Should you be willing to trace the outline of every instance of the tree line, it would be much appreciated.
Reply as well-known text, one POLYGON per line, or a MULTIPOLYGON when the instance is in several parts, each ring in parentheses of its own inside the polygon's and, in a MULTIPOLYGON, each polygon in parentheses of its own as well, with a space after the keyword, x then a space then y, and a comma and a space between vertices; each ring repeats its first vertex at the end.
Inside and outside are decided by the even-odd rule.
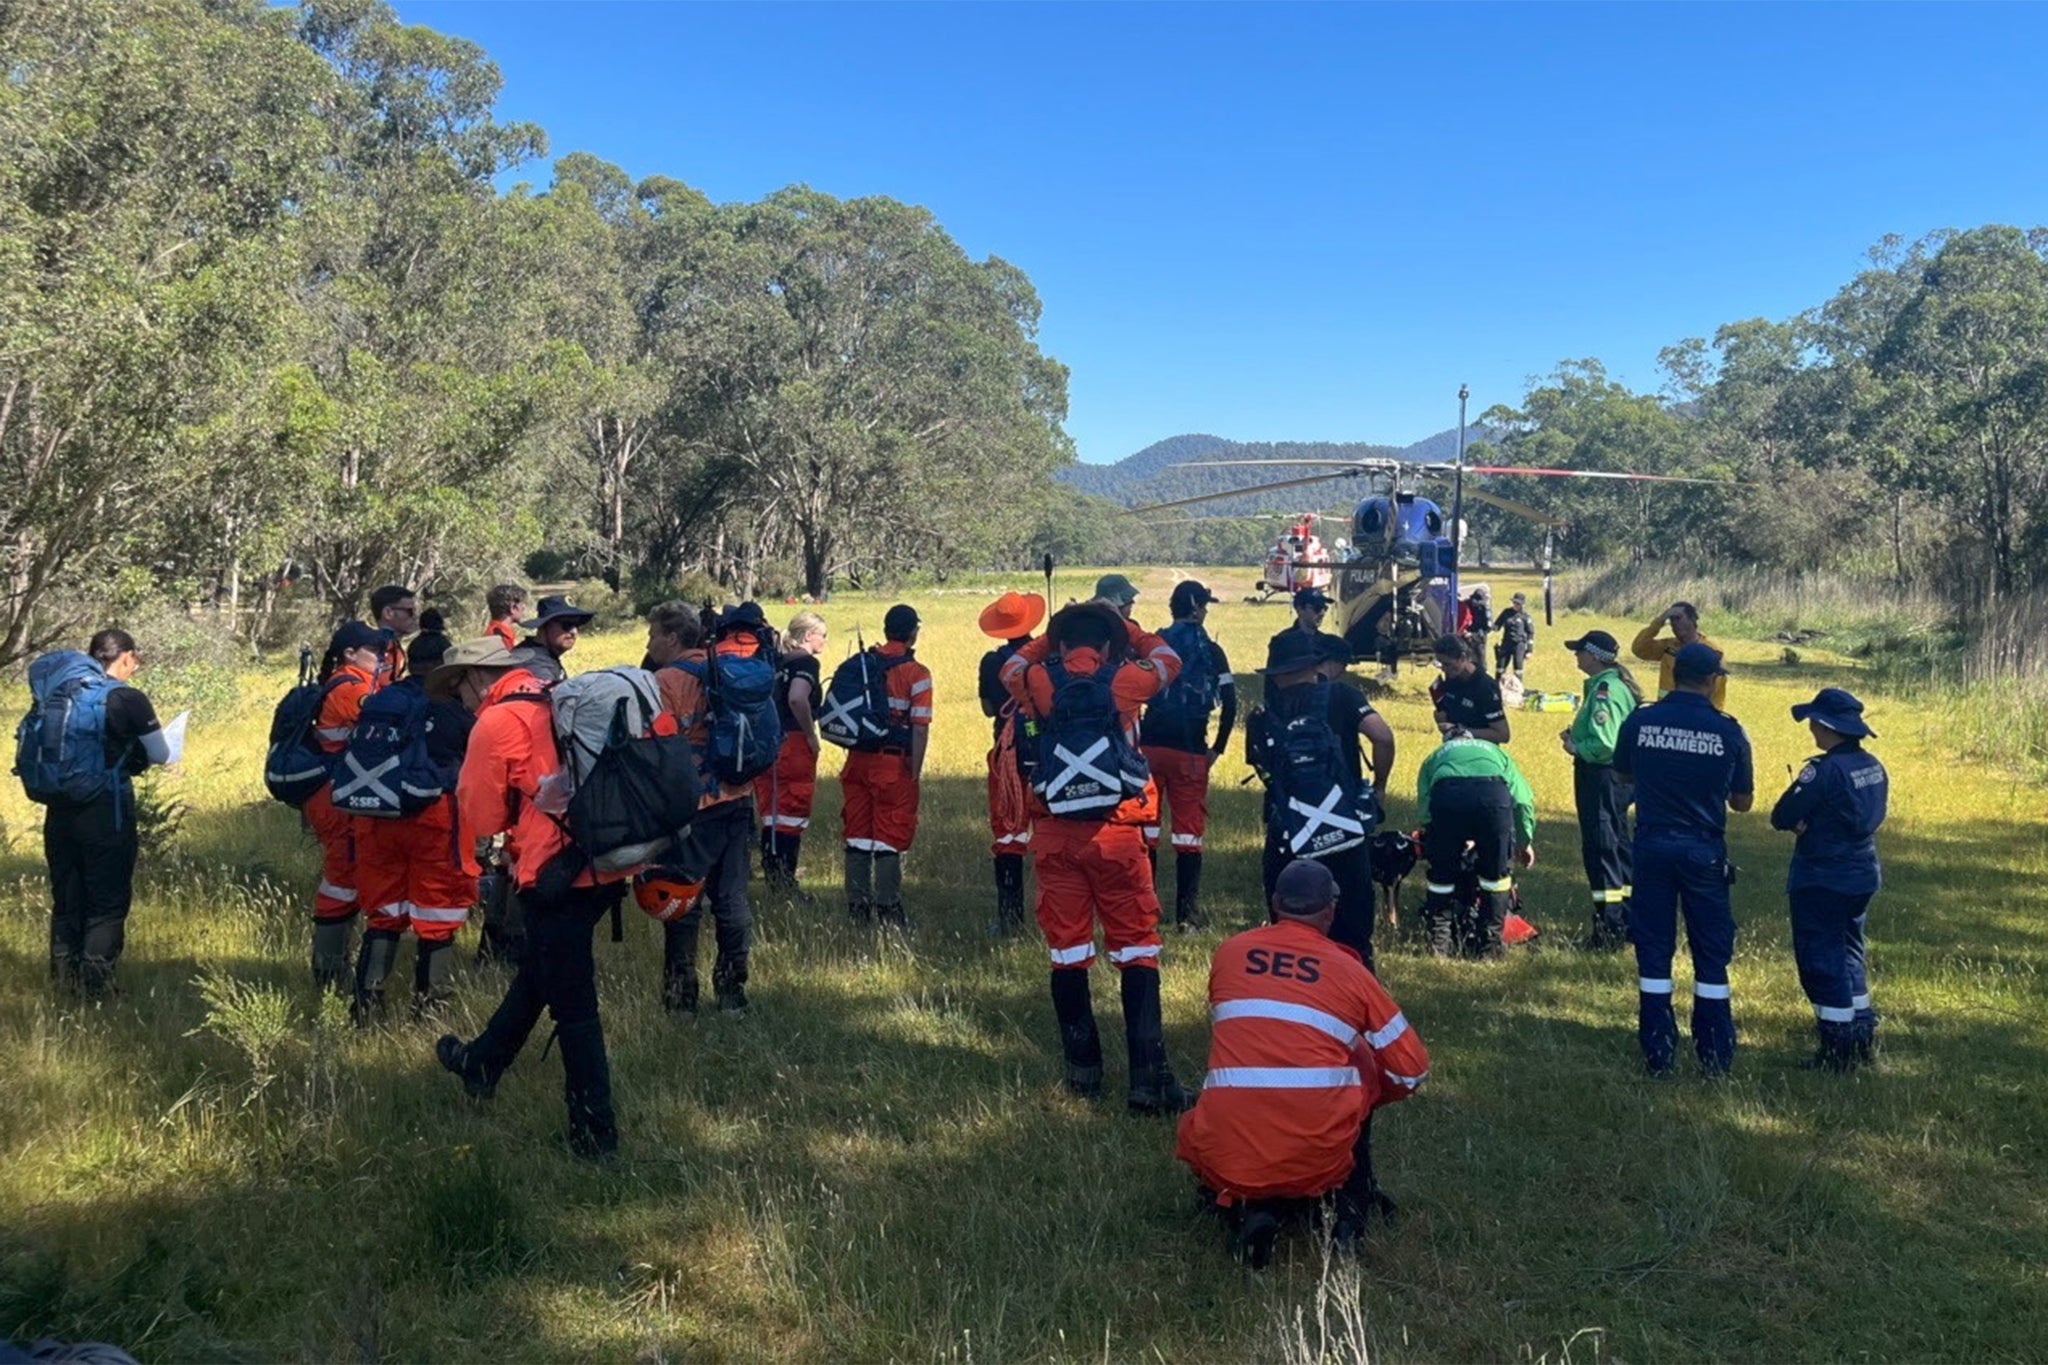
MULTIPOLYGON (((1698 475, 1739 481, 1726 489, 1647 484, 1599 487, 1531 479, 1500 479, 1495 487, 1566 519, 1559 550, 1570 559, 1752 563, 1797 571, 1821 570, 1936 589, 1968 606, 2036 590, 2048 574, 2048 230, 1994 225, 1879 243, 1866 267, 1828 300, 1786 320, 1741 320, 1663 350, 1659 391, 1631 391, 1594 360, 1571 361, 1532 385, 1519 406, 1498 406, 1481 415, 1499 445, 1477 452, 1505 463, 1698 475)), ((1503 525, 1500 537, 1532 545, 1541 532, 1503 525)))
POLYGON ((934 565, 1027 563, 1073 508, 1049 476, 1073 455, 1065 432, 1067 371, 1036 345, 1039 301, 1025 274, 1000 259, 971 260, 925 209, 880 197, 843 200, 796 185, 753 203, 718 204, 677 178, 631 178, 587 152, 561 156, 545 189, 505 181, 548 151, 541 128, 495 117, 500 74, 475 44, 399 22, 382 0, 310 0, 291 10, 252 0, 0 0, 0 579, 0 663, 34 651, 112 601, 146 594, 229 607, 252 638, 284 601, 314 599, 332 615, 354 612, 379 582, 468 591, 546 551, 561 571, 655 592, 696 571, 740 590, 807 590, 934 565))

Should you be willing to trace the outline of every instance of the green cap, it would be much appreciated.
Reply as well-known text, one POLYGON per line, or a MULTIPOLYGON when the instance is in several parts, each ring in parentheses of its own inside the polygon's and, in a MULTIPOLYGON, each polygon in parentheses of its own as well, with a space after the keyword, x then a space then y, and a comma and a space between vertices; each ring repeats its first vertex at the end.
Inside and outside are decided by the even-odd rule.
POLYGON ((1121 608, 1129 608, 1139 595, 1138 589, 1122 574, 1113 573, 1101 577, 1095 586, 1094 598, 1112 603, 1121 608))

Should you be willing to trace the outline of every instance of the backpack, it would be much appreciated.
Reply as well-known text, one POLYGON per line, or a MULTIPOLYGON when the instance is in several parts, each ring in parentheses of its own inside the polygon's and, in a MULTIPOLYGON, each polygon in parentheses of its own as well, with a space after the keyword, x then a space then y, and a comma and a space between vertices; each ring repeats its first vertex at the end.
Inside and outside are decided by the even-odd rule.
POLYGON ((570 791, 563 828, 575 850, 598 872, 616 872, 655 860, 696 814, 700 792, 695 751, 682 734, 658 731, 656 721, 663 715, 653 674, 642 669, 622 666, 583 673, 553 685, 543 695, 551 706, 553 730, 570 791))
POLYGON ((754 656, 720 655, 714 649, 704 662, 677 661, 671 665, 697 679, 704 690, 708 739, 701 763, 705 776, 728 788, 743 786, 774 766, 782 738, 782 724, 776 702, 777 665, 758 651, 754 656))
POLYGON ((1163 640, 1180 656, 1183 666, 1174 681, 1156 695, 1148 705, 1148 715, 1170 715, 1203 727, 1216 707, 1221 685, 1214 646, 1201 626, 1193 621, 1175 621, 1162 631, 1163 640))
POLYGON ((1122 802, 1144 795, 1150 776, 1146 761, 1128 737, 1108 678, 1121 665, 1107 665, 1093 673, 1069 673, 1058 655, 1042 664, 1053 686, 1051 707, 1038 726, 1038 762, 1031 782, 1053 816, 1069 818, 1106 818, 1122 802))
POLYGON ((313 680, 312 651, 301 649, 298 683, 281 698, 274 710, 264 768, 264 784, 272 797, 294 808, 300 808, 328 784, 335 759, 321 748, 313 734, 323 702, 341 679, 332 677, 324 683, 313 680))
POLYGON ((1262 707, 1255 708, 1247 720, 1247 759, 1268 787, 1267 818, 1270 830, 1290 857, 1320 858, 1364 845, 1378 821, 1369 785, 1353 779, 1341 748, 1342 740, 1328 721, 1331 681, 1313 683, 1307 697, 1284 716, 1262 707))
POLYGON ((28 673, 32 702, 29 710, 17 727, 15 774, 21 778, 27 797, 43 805, 58 799, 81 803, 118 789, 124 764, 109 764, 106 754, 106 710, 108 697, 121 683, 109 676, 96 660, 77 650, 46 653, 31 664, 28 673))
POLYGON ((892 657, 882 655, 876 647, 857 651, 838 666, 824 694, 824 709, 818 720, 821 738, 841 747, 863 752, 874 752, 889 748, 908 748, 908 727, 892 721, 886 683, 888 670, 911 659, 910 653, 892 657))
POLYGON ((430 806, 445 793, 444 776, 428 754, 427 733, 430 702, 422 687, 394 686, 377 691, 365 700, 346 744, 332 768, 331 804, 352 815, 391 819, 414 815, 430 806))

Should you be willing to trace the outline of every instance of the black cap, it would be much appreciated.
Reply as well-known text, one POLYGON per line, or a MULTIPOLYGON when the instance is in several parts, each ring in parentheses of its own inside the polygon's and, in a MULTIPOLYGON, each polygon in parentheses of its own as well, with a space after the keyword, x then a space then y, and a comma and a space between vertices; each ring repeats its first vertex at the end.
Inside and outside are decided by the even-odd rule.
POLYGON ((1338 893, 1338 885, 1332 872, 1321 862, 1305 858, 1296 858, 1280 871, 1274 885, 1273 908, 1280 914, 1305 917, 1313 915, 1334 904, 1338 893))
POLYGON ((717 622, 716 630, 720 633, 736 629, 761 629, 767 625, 765 614, 761 606, 755 601, 746 601, 726 608, 717 622))
POLYGON ((1619 643, 1612 634, 1603 630, 1590 630, 1579 639, 1565 641, 1565 648, 1575 653, 1583 649, 1609 661, 1619 657, 1619 643))
POLYGON ((1325 658, 1322 632, 1313 633, 1296 629, 1287 629, 1274 636, 1269 643, 1266 666, 1255 671, 1263 676, 1304 671, 1318 666, 1325 658))
POLYGON ((594 613, 576 606, 563 596, 551 595, 540 598, 536 617, 520 623, 522 629, 536 630, 552 622, 581 626, 589 624, 594 618, 594 613))
POLYGON ((1679 647, 1672 655, 1674 678, 1695 681, 1703 681, 1725 673, 1721 653, 1705 643, 1696 641, 1679 647))
POLYGON ((1331 599, 1323 589, 1318 587, 1304 587, 1296 591, 1293 596, 1293 605, 1297 608, 1310 605, 1320 605, 1326 607, 1330 605, 1331 599))
POLYGON ((391 639, 389 632, 356 620, 349 620, 338 627, 331 638, 329 652, 337 655, 348 650, 363 648, 378 650, 384 649, 391 639))
POLYGON ((889 608, 884 618, 884 635, 892 639, 904 639, 921 625, 921 620, 915 608, 907 604, 897 604, 889 608))
POLYGON ((1192 579, 1185 579, 1176 584, 1170 596, 1169 605, 1170 614, 1176 618, 1187 616, 1197 605, 1221 601, 1202 583, 1192 579))

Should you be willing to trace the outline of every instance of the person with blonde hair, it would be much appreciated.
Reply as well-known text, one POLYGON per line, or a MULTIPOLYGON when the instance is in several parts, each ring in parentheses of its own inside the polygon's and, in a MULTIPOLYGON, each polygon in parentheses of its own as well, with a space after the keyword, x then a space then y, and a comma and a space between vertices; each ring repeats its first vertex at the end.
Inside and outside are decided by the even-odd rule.
POLYGON ((801 840, 809 825, 814 800, 820 743, 815 710, 823 692, 819 659, 828 637, 827 624, 817 612, 806 609, 794 615, 784 635, 777 670, 775 698, 783 733, 775 765, 754 780, 755 798, 761 824, 760 836, 763 876, 770 885, 794 890, 796 886, 801 840))

